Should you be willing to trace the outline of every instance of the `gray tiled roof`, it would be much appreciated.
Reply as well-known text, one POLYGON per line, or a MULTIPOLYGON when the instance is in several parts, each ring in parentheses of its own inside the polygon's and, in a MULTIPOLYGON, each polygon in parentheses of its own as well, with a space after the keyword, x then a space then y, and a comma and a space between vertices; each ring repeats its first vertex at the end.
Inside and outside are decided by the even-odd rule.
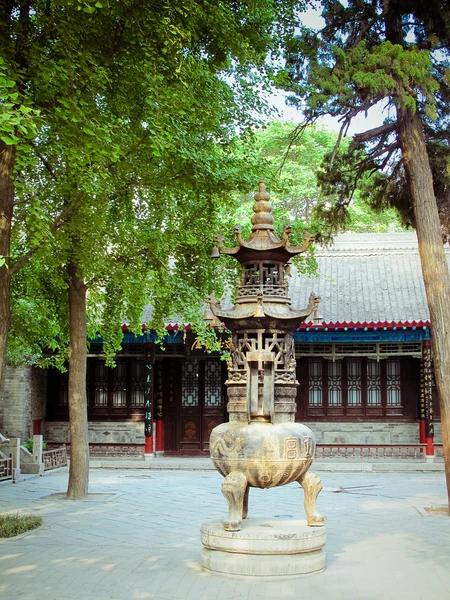
MULTIPOLYGON (((336 237, 332 247, 316 249, 319 276, 310 278, 297 274, 294 269, 289 288, 293 308, 305 307, 311 290, 321 297, 321 313, 325 323, 343 323, 386 322, 409 323, 415 321, 428 321, 429 317, 415 232, 372 234, 343 234, 336 237)), ((450 248, 446 247, 447 260, 450 265, 450 248)))

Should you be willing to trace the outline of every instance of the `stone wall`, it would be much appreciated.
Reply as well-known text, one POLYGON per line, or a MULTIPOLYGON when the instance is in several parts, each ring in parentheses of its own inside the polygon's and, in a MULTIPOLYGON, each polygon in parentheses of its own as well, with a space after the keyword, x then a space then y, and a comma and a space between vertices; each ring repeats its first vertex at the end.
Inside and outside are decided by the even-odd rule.
MULTIPOLYGON (((144 426, 143 422, 102 422, 89 422, 88 429, 89 443, 116 444, 145 444, 144 426)), ((61 421, 50 421, 45 423, 44 428, 44 438, 46 442, 53 443, 70 443, 69 428, 69 423, 61 421)))
POLYGON ((1 411, 0 432, 7 437, 19 437, 23 440, 27 440, 32 434, 31 405, 31 368, 27 367, 13 367, 6 365, 4 375, 3 385, 0 391, 0 401, 1 411))
POLYGON ((419 426, 418 422, 411 423, 353 422, 305 422, 306 425, 311 428, 315 435, 318 444, 419 444, 419 426))
POLYGON ((442 431, 441 422, 439 422, 434 424, 434 442, 437 444, 442 444, 442 431))

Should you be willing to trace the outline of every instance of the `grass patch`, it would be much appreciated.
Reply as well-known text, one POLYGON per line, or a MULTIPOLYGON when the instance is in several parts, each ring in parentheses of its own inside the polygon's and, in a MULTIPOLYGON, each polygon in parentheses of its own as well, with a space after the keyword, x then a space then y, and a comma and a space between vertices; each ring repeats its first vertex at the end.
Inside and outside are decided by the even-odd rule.
POLYGON ((42 525, 42 517, 29 514, 24 514, 13 513, 0 515, 0 538, 7 538, 16 536, 37 528, 42 525))

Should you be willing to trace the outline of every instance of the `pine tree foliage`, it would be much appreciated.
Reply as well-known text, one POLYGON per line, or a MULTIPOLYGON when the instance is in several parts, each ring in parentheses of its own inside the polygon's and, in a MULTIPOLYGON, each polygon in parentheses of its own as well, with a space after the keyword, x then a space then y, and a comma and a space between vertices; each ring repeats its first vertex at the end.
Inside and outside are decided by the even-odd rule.
POLYGON ((415 226, 415 220, 405 177, 397 129, 396 105, 418 111, 422 120, 424 134, 433 175, 435 193, 444 237, 450 235, 450 149, 448 102, 450 98, 449 78, 450 10, 447 2, 415 3, 394 0, 389 2, 389 22, 399 21, 399 39, 390 39, 386 29, 386 3, 362 1, 341 2, 334 0, 322 2, 325 26, 320 33, 304 28, 291 45, 288 60, 289 68, 283 79, 294 95, 289 100, 303 111, 308 122, 313 122, 327 114, 338 117, 341 125, 338 146, 347 132, 352 119, 378 105, 389 110, 383 125, 354 136, 351 144, 345 148, 334 148, 325 160, 321 180, 324 193, 334 206, 327 213, 328 220, 342 226, 348 219, 347 209, 357 188, 368 203, 380 211, 389 206, 398 209, 406 226, 415 226), (362 175, 371 174, 370 180, 362 175))
MULTIPOLYGON (((335 188, 325 188, 324 181, 327 176, 325 168, 329 157, 333 152, 338 140, 338 134, 334 131, 318 125, 303 126, 288 122, 273 121, 256 133, 256 148, 261 157, 260 164, 265 159, 270 169, 272 196, 276 210, 280 213, 280 218, 293 223, 302 222, 315 234, 325 237, 324 232, 330 228, 327 211, 334 209, 334 205, 329 206, 329 197, 336 193, 335 188)), ((380 212, 375 211, 363 201, 360 193, 364 182, 367 187, 373 182, 365 174, 353 201, 345 211, 345 230, 356 232, 376 232, 402 230, 396 210, 389 208, 380 212)), ((342 161, 341 156, 347 154, 349 147, 349 138, 344 138, 340 143, 340 148, 334 160, 342 161)))
POLYGON ((450 3, 434 0, 424 3, 401 0, 349 0, 344 3, 334 0, 323 0, 322 4, 325 27, 319 34, 303 28, 291 46, 287 70, 281 79, 297 96, 296 100, 310 122, 325 114, 337 115, 342 126, 338 142, 345 135, 352 118, 380 103, 391 109, 391 114, 382 125, 354 137, 347 153, 339 153, 338 147, 331 153, 322 183, 335 207, 329 214, 336 221, 345 220, 346 209, 357 186, 366 183, 362 174, 372 173, 374 178, 362 191, 368 199, 378 206, 388 202, 401 210, 405 221, 416 227, 423 276, 433 334, 432 342, 435 374, 441 410, 442 436, 449 507, 450 511, 450 386, 448 376, 450 369, 450 275, 442 243, 449 235, 448 207, 449 181, 449 112, 448 108, 450 73, 450 3))

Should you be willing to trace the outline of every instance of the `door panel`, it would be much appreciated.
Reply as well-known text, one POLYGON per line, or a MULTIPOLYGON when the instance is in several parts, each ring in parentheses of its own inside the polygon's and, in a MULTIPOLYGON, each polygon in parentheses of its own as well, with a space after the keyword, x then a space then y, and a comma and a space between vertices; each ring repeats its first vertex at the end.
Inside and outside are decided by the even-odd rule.
POLYGON ((165 369, 164 399, 166 420, 165 435, 165 450, 169 452, 194 453, 209 452, 209 439, 211 430, 225 420, 225 363, 217 359, 204 360, 194 359, 168 359, 165 369), (169 396, 170 386, 172 386, 171 400, 169 396))
POLYGON ((204 361, 203 378, 202 411, 202 451, 209 452, 209 440, 212 429, 224 421, 224 400, 225 396, 223 384, 224 376, 224 365, 223 361, 217 360, 204 361))

